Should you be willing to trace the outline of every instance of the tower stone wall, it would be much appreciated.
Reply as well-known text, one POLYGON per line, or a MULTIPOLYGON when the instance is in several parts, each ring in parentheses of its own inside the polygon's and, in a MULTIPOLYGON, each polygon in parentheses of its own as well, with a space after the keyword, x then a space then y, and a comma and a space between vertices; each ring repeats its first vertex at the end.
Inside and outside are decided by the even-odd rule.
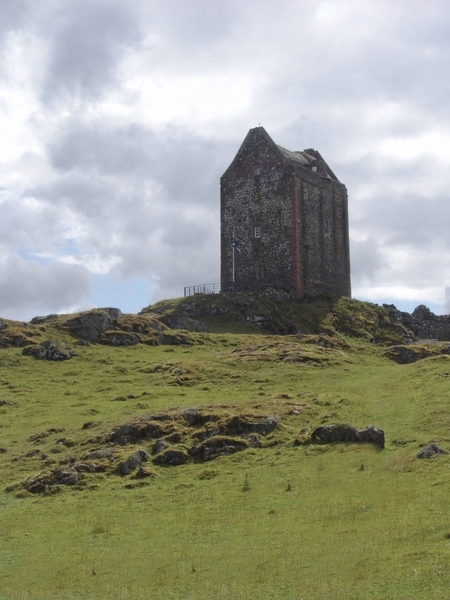
POLYGON ((255 291, 273 287, 293 294, 298 298, 328 294, 351 296, 348 227, 348 202, 346 187, 339 182, 319 153, 312 149, 300 152, 292 152, 276 145, 262 126, 250 130, 235 158, 221 179, 221 291, 255 291), (232 238, 241 251, 233 250, 232 238))

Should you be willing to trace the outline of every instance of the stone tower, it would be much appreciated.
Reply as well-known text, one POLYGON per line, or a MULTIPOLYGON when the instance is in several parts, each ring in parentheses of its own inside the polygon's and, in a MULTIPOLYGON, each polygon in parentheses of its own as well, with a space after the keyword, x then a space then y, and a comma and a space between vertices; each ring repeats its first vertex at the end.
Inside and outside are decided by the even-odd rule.
POLYGON ((281 289, 299 298, 333 294, 339 296, 351 296, 348 217, 348 200, 346 187, 340 182, 317 151, 310 149, 303 151, 290 151, 275 144, 262 126, 249 131, 233 161, 221 178, 221 291, 256 291, 270 288, 281 289))

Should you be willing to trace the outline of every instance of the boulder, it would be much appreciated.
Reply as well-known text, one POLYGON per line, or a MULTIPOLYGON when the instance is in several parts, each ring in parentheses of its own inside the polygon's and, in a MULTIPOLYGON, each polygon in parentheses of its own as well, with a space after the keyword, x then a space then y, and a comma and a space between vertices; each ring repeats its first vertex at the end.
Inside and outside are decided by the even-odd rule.
POLYGON ((257 433, 264 436, 268 435, 270 433, 278 426, 279 420, 278 416, 273 414, 260 420, 249 420, 248 418, 241 416, 234 416, 229 419, 224 429, 223 433, 229 435, 257 433))
POLYGON ((95 463, 91 463, 81 462, 80 463, 76 463, 72 464, 71 468, 77 472, 81 472, 92 473, 105 470, 105 468, 95 463))
POLYGON ((158 334, 157 338, 159 345, 192 345, 196 342, 187 334, 187 335, 169 331, 165 331, 167 332, 162 332, 158 334))
POLYGON ((211 414, 204 414, 195 409, 188 409, 184 411, 183 415, 189 426, 193 427, 196 426, 202 425, 210 420, 211 414))
POLYGON ((385 440, 384 431, 371 425, 367 425, 366 427, 357 430, 358 440, 360 442, 371 443, 380 447, 383 448, 385 444, 385 440))
POLYGON ((249 446, 255 448, 261 447, 261 441, 259 435, 259 434, 254 433, 242 436, 242 439, 246 440, 249 446))
POLYGON ((45 323, 58 317, 58 315, 56 314, 49 314, 51 315, 43 316, 37 316, 32 318, 30 322, 31 324, 36 325, 45 323))
POLYGON ((25 347, 33 343, 24 336, 22 335, 18 335, 11 338, 10 338, 9 342, 12 346, 17 347, 25 347))
POLYGON ((112 459, 115 452, 114 448, 107 447, 109 448, 104 448, 93 451, 86 457, 89 459, 103 459, 105 458, 112 459))
POLYGON ((207 330, 205 324, 201 322, 186 316, 182 316, 166 320, 168 326, 174 329, 180 329, 189 331, 194 332, 204 332, 207 330))
POLYGON ((202 460, 207 461, 213 460, 221 456, 229 455, 239 451, 245 450, 249 447, 249 443, 243 439, 236 439, 226 436, 214 436, 202 442, 198 447, 191 448, 191 453, 194 457, 198 457, 202 460))
POLYGON ((135 475, 136 479, 141 479, 154 476, 154 473, 145 467, 141 466, 140 466, 137 471, 135 475))
POLYGON ((38 359, 44 359, 58 361, 70 359, 76 354, 72 347, 65 343, 52 340, 46 340, 37 346, 35 345, 25 347, 22 352, 23 355, 31 355, 38 359))
POLYGON ((178 466, 184 464, 189 460, 189 456, 185 452, 181 450, 172 449, 168 449, 156 455, 153 461, 155 464, 163 466, 178 466))
POLYGON ((373 444, 383 448, 385 443, 384 431, 373 426, 369 425, 364 428, 358 429, 348 424, 343 423, 339 424, 331 424, 316 428, 311 435, 311 441, 320 441, 325 443, 340 442, 364 442, 373 444))
POLYGON ((436 444, 432 442, 432 444, 426 446, 421 449, 416 456, 419 458, 432 458, 438 455, 445 455, 450 453, 436 444))
POLYGON ((425 358, 441 355, 450 355, 450 344, 446 343, 429 343, 416 344, 407 346, 393 346, 388 348, 384 351, 384 355, 388 358, 400 364, 409 364, 425 358))
POLYGON ((169 447, 168 443, 161 439, 159 439, 153 444, 151 454, 154 455, 158 454, 169 447))
POLYGON ((156 439, 162 437, 165 432, 163 425, 157 422, 147 421, 138 421, 133 423, 126 423, 115 428, 109 436, 107 441, 117 443, 124 445, 136 442, 143 439, 156 439))
POLYGON ((219 435, 224 432, 213 423, 209 423, 203 428, 194 434, 194 437, 201 441, 208 439, 213 436, 219 435))
POLYGON ((140 449, 133 455, 126 460, 122 465, 119 472, 123 475, 127 475, 140 466, 142 462, 148 461, 149 457, 148 453, 144 450, 140 449))
POLYGON ((82 313, 77 317, 67 320, 65 324, 71 331, 74 334, 81 338, 91 341, 99 341, 102 333, 114 328, 115 324, 122 314, 119 308, 102 308, 82 313))
POLYGON ((5 322, 1 319, 0 320, 0 331, 5 330, 7 326, 5 322))
POLYGON ((165 439, 169 442, 173 444, 177 444, 181 442, 182 441, 184 436, 182 432, 176 430, 172 433, 168 435, 167 435, 165 439))
POLYGON ((56 486, 60 486, 64 485, 69 486, 77 485, 81 479, 81 475, 72 470, 64 470, 60 468, 54 470, 40 473, 36 476, 28 478, 21 486, 31 493, 35 494, 44 493, 49 488, 56 486))
POLYGON ((127 346, 134 345, 138 344, 140 340, 139 336, 135 333, 119 331, 109 331, 104 333, 99 337, 99 341, 105 344, 113 346, 127 346))

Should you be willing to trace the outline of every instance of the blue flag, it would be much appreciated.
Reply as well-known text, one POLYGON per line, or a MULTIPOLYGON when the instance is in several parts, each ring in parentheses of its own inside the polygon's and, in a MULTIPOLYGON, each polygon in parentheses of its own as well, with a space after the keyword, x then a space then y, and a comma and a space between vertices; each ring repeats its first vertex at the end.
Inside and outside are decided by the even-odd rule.
POLYGON ((241 250, 233 235, 232 240, 232 246, 236 251, 241 252, 241 250))

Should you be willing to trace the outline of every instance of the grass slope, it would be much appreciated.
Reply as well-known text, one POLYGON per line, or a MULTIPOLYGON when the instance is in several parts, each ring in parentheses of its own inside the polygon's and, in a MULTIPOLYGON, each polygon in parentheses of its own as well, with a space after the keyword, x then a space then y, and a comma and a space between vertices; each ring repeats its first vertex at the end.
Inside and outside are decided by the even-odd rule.
MULTIPOLYGON (((24 600, 239 599, 441 599, 449 597, 450 523, 448 513, 450 455, 428 460, 414 458, 420 447, 431 440, 450 450, 450 435, 448 430, 450 357, 434 356, 409 365, 399 365, 387 359, 383 348, 364 339, 335 335, 325 347, 318 338, 245 333, 198 333, 195 345, 174 347, 139 345, 121 348, 98 345, 77 348, 76 358, 63 362, 38 361, 15 348, 0 350, 0 513, 0 598, 24 600), (141 480, 112 473, 93 473, 86 477, 87 485, 78 489, 59 485, 59 494, 33 495, 19 489, 6 493, 7 486, 87 452, 92 437, 149 412, 178 411, 193 407, 218 413, 280 415, 280 424, 264 445, 211 461, 166 468, 147 463, 151 476, 141 480), (385 430, 387 446, 382 451, 367 444, 293 445, 300 432, 331 422, 347 422, 360 427, 370 423, 385 430)), ((142 440, 140 444, 117 448, 125 458, 141 447, 150 452, 151 442, 142 440)), ((67 332, 42 328, 42 334, 70 342, 67 332)), ((351 322, 368 321, 373 309, 365 314, 361 303, 359 316, 350 314, 351 322)))

